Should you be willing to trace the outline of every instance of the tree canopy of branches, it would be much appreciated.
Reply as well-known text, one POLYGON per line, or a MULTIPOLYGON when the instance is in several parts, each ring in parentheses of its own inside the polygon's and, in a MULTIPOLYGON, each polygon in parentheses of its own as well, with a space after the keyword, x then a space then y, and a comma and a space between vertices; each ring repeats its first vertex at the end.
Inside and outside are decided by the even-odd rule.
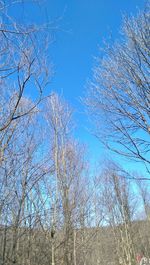
POLYGON ((97 65, 94 70, 94 79, 91 83, 86 102, 89 110, 95 118, 97 129, 97 135, 102 142, 110 149, 130 159, 144 163, 149 172, 150 158, 149 160, 150 148, 150 143, 149 139, 150 133, 150 22, 150 5, 148 3, 145 9, 138 14, 137 17, 124 18, 124 21, 122 31, 122 39, 114 43, 111 47, 107 47, 104 50, 104 57, 98 60, 97 65))
MULTIPOLYGON (((43 95, 43 91, 48 80, 48 73, 46 63, 45 54, 42 50, 43 44, 46 45, 44 41, 44 33, 41 33, 38 26, 29 26, 18 23, 17 19, 11 16, 10 15, 9 9, 16 4, 22 5, 21 1, 11 1, 7 3, 7 1, 1 1, 0 6, 1 23, 0 26, 0 40, 1 44, 0 51, 0 95, 1 99, 0 104, 0 133, 5 133, 7 129, 12 123, 14 121, 34 111, 42 99, 43 95), (32 102, 24 98, 28 92, 31 90, 31 95, 36 95, 32 102), (39 46, 37 39, 41 41, 39 46)), ((1 137, 0 141, 2 141, 1 137)), ((41 30, 42 32, 42 25, 41 30)))

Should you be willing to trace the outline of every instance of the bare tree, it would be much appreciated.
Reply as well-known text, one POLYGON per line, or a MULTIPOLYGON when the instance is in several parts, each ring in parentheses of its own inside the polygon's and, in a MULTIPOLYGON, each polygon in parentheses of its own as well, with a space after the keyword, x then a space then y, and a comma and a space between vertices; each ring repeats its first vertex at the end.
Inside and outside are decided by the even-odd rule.
POLYGON ((85 169, 84 154, 84 149, 73 139, 72 134, 73 123, 72 122, 72 111, 66 102, 60 97, 56 94, 52 94, 52 95, 47 102, 46 119, 48 123, 48 126, 51 137, 52 149, 51 155, 54 162, 55 173, 54 177, 55 179, 55 189, 53 206, 54 210, 53 215, 54 215, 53 219, 52 228, 53 235, 52 256, 52 264, 57 264, 61 262, 66 265, 77 264, 77 258, 76 254, 77 248, 76 230, 78 226, 80 226, 81 217, 79 208, 80 209, 84 207, 82 198, 83 198, 83 182, 85 169), (59 244, 62 244, 63 248, 62 251, 62 256, 55 250, 59 244))
POLYGON ((43 26, 41 26, 22 24, 17 21, 17 16, 12 16, 11 10, 16 4, 19 11, 24 1, 0 1, 0 39, 1 43, 0 54, 0 175, 0 227, 2 228, 0 236, 1 244, 1 252, 0 259, 3 264, 30 264, 34 262, 38 264, 39 257, 35 260, 35 253, 38 248, 36 241, 40 238, 36 234, 36 230, 37 226, 41 227, 40 223, 43 218, 43 212, 42 207, 45 201, 43 200, 40 190, 43 188, 41 183, 50 170, 51 165, 46 163, 45 155, 39 159, 38 153, 40 149, 41 141, 35 128, 37 124, 37 115, 39 112, 39 104, 44 97, 44 90, 49 78, 49 73, 47 66, 47 57, 45 53, 48 46, 47 35, 43 26), (31 247, 34 241, 34 248, 31 247), (31 232, 35 229, 34 233, 31 232))
POLYGON ((149 181, 146 181, 144 182, 140 180, 142 178, 140 175, 140 178, 138 175, 136 183, 138 188, 139 194, 140 200, 141 198, 141 203, 143 204, 144 212, 144 214, 147 220, 149 221, 150 219, 150 205, 149 201, 150 195, 150 188, 149 181), (138 179, 139 178, 139 181, 138 179))
POLYGON ((108 223, 112 229, 115 242, 116 253, 115 254, 116 262, 119 262, 119 259, 122 263, 120 264, 129 264, 127 265, 135 264, 135 248, 133 238, 134 240, 134 235, 132 225, 133 220, 136 209, 135 205, 135 196, 132 190, 131 184, 121 172, 117 166, 113 165, 112 167, 108 167, 104 170, 102 178, 100 182, 101 184, 101 199, 102 203, 105 213, 105 222, 109 222, 108 223))
POLYGON ((0 14, 1 18, 0 25, 0 40, 1 44, 0 53, 0 161, 4 159, 4 152, 15 130, 15 121, 27 115, 36 111, 38 105, 44 97, 43 93, 49 77, 45 53, 48 46, 48 41, 46 44, 46 33, 42 27, 38 27, 35 25, 31 26, 20 24, 17 20, 17 18, 10 15, 10 9, 17 4, 20 5, 20 10, 22 5, 22 1, 0 1, 0 14), (30 97, 32 100, 26 97, 30 89, 30 97))
POLYGON ((0 222, 3 228, 4 226, 2 247, 3 249, 3 264, 7 263, 19 264, 21 259, 23 264, 24 259, 28 262, 32 260, 31 249, 29 249, 31 240, 31 230, 37 227, 37 217, 43 215, 41 199, 41 194, 38 187, 42 187, 42 182, 48 173, 52 170, 51 165, 47 165, 45 157, 39 158, 38 153, 40 150, 41 141, 38 136, 35 120, 31 114, 22 120, 17 121, 16 129, 11 142, 9 142, 5 156, 6 158, 1 165, 1 196, 0 194, 1 210, 0 222), (22 246, 24 249, 24 254, 21 250, 22 246))
POLYGON ((150 100, 149 96, 150 90, 150 67, 150 63, 149 59, 150 47, 149 42, 150 36, 149 17, 150 19, 149 2, 144 10, 140 12, 136 17, 129 18, 124 18, 122 33, 122 38, 111 47, 106 47, 104 57, 98 61, 98 63, 94 70, 94 80, 89 91, 86 102, 92 115, 95 117, 97 128, 97 136, 105 146, 121 155, 133 160, 144 163, 148 171, 150 163, 149 156, 150 144, 149 140, 150 128, 150 100))

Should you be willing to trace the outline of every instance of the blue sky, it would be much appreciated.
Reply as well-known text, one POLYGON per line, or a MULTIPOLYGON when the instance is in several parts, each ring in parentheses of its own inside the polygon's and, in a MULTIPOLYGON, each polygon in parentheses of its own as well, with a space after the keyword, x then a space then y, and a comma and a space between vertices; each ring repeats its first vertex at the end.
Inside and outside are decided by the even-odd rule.
POLYGON ((56 33, 55 40, 50 50, 50 54, 55 65, 55 76, 51 85, 52 89, 59 91, 63 91, 65 98, 71 102, 75 107, 77 106, 79 97, 84 95, 85 86, 87 79, 91 77, 93 67, 95 62, 94 57, 99 54, 99 50, 98 46, 103 46, 103 38, 108 39, 111 32, 113 39, 117 38, 119 34, 118 34, 121 23, 122 14, 137 13, 137 5, 140 9, 143 5, 144 1, 140 0, 125 0, 127 1, 117 0, 92 0, 57 0, 53 1, 49 0, 45 6, 46 13, 50 20, 61 17, 59 24, 59 29, 56 33))
MULTIPOLYGON (((20 13, 20 18, 28 19, 31 21, 41 22, 43 18, 47 21, 54 21, 58 28, 51 31, 54 40, 49 49, 49 55, 51 58, 54 65, 55 74, 48 88, 47 92, 56 91, 63 94, 65 98, 75 110, 75 117, 77 125, 76 136, 81 142, 83 142, 89 146, 89 154, 93 162, 108 155, 105 149, 101 147, 98 141, 88 132, 91 130, 91 126, 84 112, 84 107, 79 99, 84 96, 86 92, 86 85, 88 79, 92 78, 92 69, 95 64, 95 57, 100 55, 99 47, 102 47, 104 39, 109 40, 110 32, 113 40, 119 37, 119 31, 122 21, 122 15, 136 14, 144 5, 145 0, 45 0, 45 4, 34 9, 32 8, 28 8, 28 12, 20 13)), ((129 169, 132 165, 128 164, 129 169)))
MULTIPOLYGON (((123 14, 135 14, 138 12, 138 8, 142 8, 145 2, 141 0, 96 0, 55 0, 53 1, 49 1, 46 6, 47 12, 47 16, 52 20, 61 16, 59 23, 59 29, 56 33, 55 40, 50 50, 50 54, 55 65, 55 75, 51 84, 51 89, 59 92, 63 92, 64 96, 75 109, 76 113, 75 116, 77 124, 78 123, 76 136, 83 142, 89 146, 89 153, 93 161, 107 156, 106 152, 100 145, 96 139, 87 131, 91 129, 88 119, 84 113, 84 107, 80 102, 79 98, 84 96, 86 89, 87 80, 92 77, 92 69, 95 64, 95 57, 100 54, 99 47, 103 46, 103 39, 109 39, 110 32, 113 39, 119 38, 119 30, 121 26, 123 14)), ((132 167, 132 165, 128 164, 128 168, 132 167)))

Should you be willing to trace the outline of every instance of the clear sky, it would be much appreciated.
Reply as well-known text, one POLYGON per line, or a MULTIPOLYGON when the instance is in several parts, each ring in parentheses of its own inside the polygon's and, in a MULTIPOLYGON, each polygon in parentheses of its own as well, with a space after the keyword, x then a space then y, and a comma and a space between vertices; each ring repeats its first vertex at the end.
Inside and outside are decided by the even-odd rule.
POLYGON ((128 15, 138 13, 138 8, 141 9, 144 5, 145 0, 45 0, 45 4, 35 9, 29 9, 28 13, 20 14, 21 19, 29 16, 31 20, 40 22, 43 15, 47 21, 56 21, 55 24, 59 28, 53 31, 54 40, 49 49, 49 55, 51 58, 54 65, 55 74, 50 85, 49 84, 48 92, 53 90, 63 94, 65 98, 75 110, 75 117, 77 125, 77 129, 76 134, 77 138, 88 145, 91 159, 95 160, 105 155, 105 151, 98 142, 88 131, 88 130, 92 129, 87 117, 84 113, 84 107, 80 101, 80 97, 85 95, 87 80, 92 77, 92 69, 95 63, 95 59, 94 58, 100 54, 99 49, 103 44, 104 39, 109 40, 110 32, 113 39, 119 38, 119 31, 122 21, 122 15, 124 14, 128 15))

